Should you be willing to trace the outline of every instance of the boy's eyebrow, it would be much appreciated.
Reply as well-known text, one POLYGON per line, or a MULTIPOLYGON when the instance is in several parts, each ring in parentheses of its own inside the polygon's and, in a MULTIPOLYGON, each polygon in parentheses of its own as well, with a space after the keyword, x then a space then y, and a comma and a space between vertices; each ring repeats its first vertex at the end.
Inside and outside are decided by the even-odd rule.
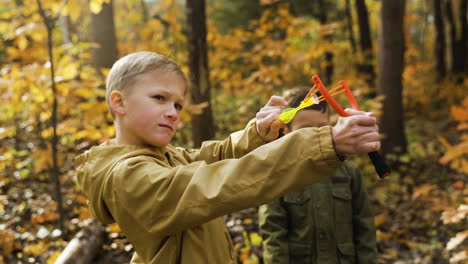
POLYGON ((172 92, 170 89, 159 88, 155 91, 152 92, 160 93, 165 96, 169 96, 174 97, 175 101, 181 104, 185 103, 184 102, 184 98, 183 96, 181 97, 172 92))

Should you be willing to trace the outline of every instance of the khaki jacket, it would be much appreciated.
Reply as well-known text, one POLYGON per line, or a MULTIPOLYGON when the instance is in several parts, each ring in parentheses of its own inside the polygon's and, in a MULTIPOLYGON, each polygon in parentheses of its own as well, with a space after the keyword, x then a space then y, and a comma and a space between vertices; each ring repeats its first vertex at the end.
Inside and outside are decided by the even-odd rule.
POLYGON ((168 145, 161 148, 142 146, 116 145, 113 140, 93 148, 76 158, 77 180, 89 200, 90 211, 95 218, 106 224, 117 222, 134 247, 136 254, 132 260, 133 263, 169 264, 174 263, 191 264, 222 263, 236 263, 232 243, 221 216, 232 212, 266 203, 288 192, 318 181, 330 174, 341 164, 334 151, 331 138, 331 127, 304 129, 267 144, 258 135, 253 121, 244 130, 233 134, 224 141, 208 141, 198 150, 193 152, 168 145), (302 171, 313 171, 310 175, 304 176, 302 171))
POLYGON ((263 245, 264 264, 286 264, 290 263, 299 264, 377 264, 376 234, 373 214, 362 177, 358 169, 349 162, 346 162, 330 176, 319 183, 308 186, 300 190, 292 192, 266 205, 261 206, 259 210, 259 219, 260 231, 264 240, 263 245))

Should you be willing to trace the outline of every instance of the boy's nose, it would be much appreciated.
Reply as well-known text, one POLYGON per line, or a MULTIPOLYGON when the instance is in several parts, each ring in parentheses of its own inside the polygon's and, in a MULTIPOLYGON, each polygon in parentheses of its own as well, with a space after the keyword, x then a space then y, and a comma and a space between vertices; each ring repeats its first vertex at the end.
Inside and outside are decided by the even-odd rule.
POLYGON ((177 120, 179 114, 175 106, 173 105, 169 107, 166 112, 166 117, 171 118, 169 119, 177 120))

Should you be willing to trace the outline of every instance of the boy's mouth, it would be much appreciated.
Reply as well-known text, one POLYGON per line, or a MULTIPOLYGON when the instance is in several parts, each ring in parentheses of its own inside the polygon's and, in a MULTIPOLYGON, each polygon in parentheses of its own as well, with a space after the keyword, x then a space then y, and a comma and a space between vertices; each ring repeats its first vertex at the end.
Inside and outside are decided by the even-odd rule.
POLYGON ((172 126, 165 124, 159 124, 159 126, 167 128, 171 130, 172 132, 173 130, 172 126))

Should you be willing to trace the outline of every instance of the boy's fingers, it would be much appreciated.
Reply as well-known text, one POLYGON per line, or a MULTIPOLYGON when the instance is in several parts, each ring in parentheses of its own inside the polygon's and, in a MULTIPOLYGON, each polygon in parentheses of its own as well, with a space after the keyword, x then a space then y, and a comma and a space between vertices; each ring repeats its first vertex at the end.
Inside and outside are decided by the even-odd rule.
POLYGON ((377 124, 377 121, 375 117, 371 116, 358 114, 359 115, 354 115, 350 117, 349 117, 352 124, 355 124, 359 126, 373 126, 377 124))
POLYGON ((262 108, 258 113, 265 113, 276 112, 281 113, 283 111, 284 107, 282 106, 266 106, 262 108))
POLYGON ((363 153, 367 153, 380 150, 381 144, 379 141, 374 141, 372 142, 363 143, 362 146, 361 144, 357 150, 358 152, 363 153))
POLYGON ((269 100, 267 104, 264 106, 275 106, 277 105, 286 106, 288 105, 287 101, 283 98, 279 96, 272 96, 269 100))
POLYGON ((278 120, 274 120, 276 121, 273 121, 268 132, 265 137, 265 138, 267 141, 271 141, 278 138, 279 134, 279 130, 284 127, 284 123, 278 120))
POLYGON ((378 132, 372 131, 373 132, 366 133, 359 136, 359 142, 376 142, 380 140, 380 136, 378 132))
POLYGON ((374 117, 376 115, 372 112, 368 112, 357 110, 350 108, 346 108, 345 110, 348 114, 353 115, 363 115, 370 116, 374 117))

